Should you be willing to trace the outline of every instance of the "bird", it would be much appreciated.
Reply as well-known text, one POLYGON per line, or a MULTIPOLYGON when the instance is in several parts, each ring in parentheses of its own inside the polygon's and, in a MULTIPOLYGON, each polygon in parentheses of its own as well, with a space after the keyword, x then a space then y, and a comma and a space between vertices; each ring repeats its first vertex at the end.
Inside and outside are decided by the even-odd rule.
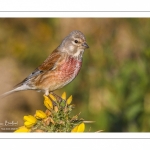
POLYGON ((71 82, 78 74, 81 68, 83 59, 83 54, 85 50, 85 49, 89 48, 88 43, 87 45, 86 39, 84 35, 81 31, 77 30, 73 30, 73 31, 69 33, 69 35, 64 38, 61 43, 47 58, 44 62, 40 65, 30 74, 23 81, 19 83, 11 90, 1 95, 0 94, 0 98, 2 98, 6 96, 15 92, 27 90, 35 90, 39 92, 42 92, 47 96, 52 92, 58 89, 60 89, 71 82))

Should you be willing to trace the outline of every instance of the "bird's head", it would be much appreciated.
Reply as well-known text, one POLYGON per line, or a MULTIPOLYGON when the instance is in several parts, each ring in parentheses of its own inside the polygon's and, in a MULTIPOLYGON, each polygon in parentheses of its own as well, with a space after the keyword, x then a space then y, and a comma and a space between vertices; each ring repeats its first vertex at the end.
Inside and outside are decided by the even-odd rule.
POLYGON ((68 54, 74 56, 72 57, 77 57, 81 56, 82 58, 82 55, 85 49, 90 47, 87 45, 85 37, 83 33, 77 30, 72 31, 65 39, 64 39, 59 47, 59 49, 63 52, 67 52, 68 54))

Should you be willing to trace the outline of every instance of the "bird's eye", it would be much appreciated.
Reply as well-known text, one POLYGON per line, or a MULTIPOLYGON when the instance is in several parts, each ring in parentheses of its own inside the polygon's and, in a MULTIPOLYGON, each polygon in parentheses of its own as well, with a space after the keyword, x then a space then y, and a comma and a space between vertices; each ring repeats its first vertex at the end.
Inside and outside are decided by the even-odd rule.
POLYGON ((73 41, 76 43, 78 43, 78 40, 73 41))

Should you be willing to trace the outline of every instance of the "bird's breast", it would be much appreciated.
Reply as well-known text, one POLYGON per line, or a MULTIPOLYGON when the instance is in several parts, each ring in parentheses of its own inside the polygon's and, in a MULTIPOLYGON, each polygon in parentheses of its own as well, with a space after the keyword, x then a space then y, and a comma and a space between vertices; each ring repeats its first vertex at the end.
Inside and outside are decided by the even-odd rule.
POLYGON ((59 69, 60 74, 61 72, 61 77, 63 78, 74 77, 78 74, 82 64, 82 61, 76 59, 72 57, 68 57, 68 59, 66 59, 66 60, 59 69))

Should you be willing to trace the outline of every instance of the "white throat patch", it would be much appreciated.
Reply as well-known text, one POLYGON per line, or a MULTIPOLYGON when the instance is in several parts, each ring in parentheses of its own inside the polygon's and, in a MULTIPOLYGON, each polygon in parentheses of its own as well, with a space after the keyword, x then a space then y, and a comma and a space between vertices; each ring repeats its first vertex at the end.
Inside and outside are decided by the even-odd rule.
POLYGON ((81 59, 84 51, 82 48, 81 50, 77 50, 77 52, 72 56, 77 58, 80 57, 81 57, 81 59))

